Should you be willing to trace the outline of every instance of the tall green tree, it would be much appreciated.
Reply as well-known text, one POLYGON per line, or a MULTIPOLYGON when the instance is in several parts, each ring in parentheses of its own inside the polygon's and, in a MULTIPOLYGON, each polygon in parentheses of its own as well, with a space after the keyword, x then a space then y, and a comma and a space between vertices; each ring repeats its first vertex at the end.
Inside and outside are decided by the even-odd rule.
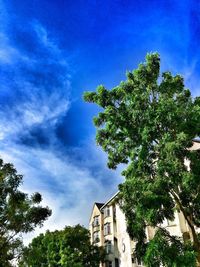
POLYGON ((51 232, 48 231, 44 234, 40 234, 38 237, 34 238, 27 248, 24 249, 24 252, 20 262, 20 267, 26 266, 37 267, 43 266, 46 267, 62 267, 60 266, 69 267, 99 267, 100 261, 104 261, 104 256, 105 254, 102 248, 95 246, 90 244, 90 234, 88 230, 80 225, 73 226, 75 227, 68 226, 63 230, 51 232))
POLYGON ((146 62, 140 64, 136 70, 127 73, 127 79, 111 90, 107 90, 103 85, 99 86, 96 92, 85 92, 84 97, 85 101, 95 103, 103 109, 94 119, 94 123, 97 128, 96 141, 108 155, 108 167, 114 169, 120 164, 127 164, 122 174, 125 178, 124 183, 119 186, 121 196, 123 200, 122 207, 126 216, 129 235, 137 241, 136 252, 137 256, 143 259, 147 266, 157 266, 161 263, 165 266, 200 266, 200 240, 196 229, 200 226, 200 152, 191 150, 193 139, 200 136, 200 97, 193 98, 189 90, 185 88, 183 78, 179 75, 174 76, 168 71, 160 74, 160 56, 156 53, 146 55, 146 62), (189 236, 185 233, 182 239, 172 236, 165 230, 159 227, 165 219, 173 220, 175 212, 182 212, 190 230, 189 236), (144 243, 146 238, 145 229, 148 225, 158 229, 153 239, 148 244, 144 243), (190 168, 186 167, 185 162, 187 158, 190 162, 190 168))
POLYGON ((18 174, 13 165, 8 163, 5 164, 1 158, 0 160, 0 266, 4 267, 7 266, 12 266, 12 260, 17 260, 21 252, 23 246, 22 241, 21 234, 30 232, 34 230, 36 226, 42 226, 43 222, 51 215, 51 210, 47 207, 43 207, 39 205, 42 199, 41 195, 39 193, 35 193, 30 197, 25 193, 19 190, 19 187, 22 183, 23 176, 18 174))

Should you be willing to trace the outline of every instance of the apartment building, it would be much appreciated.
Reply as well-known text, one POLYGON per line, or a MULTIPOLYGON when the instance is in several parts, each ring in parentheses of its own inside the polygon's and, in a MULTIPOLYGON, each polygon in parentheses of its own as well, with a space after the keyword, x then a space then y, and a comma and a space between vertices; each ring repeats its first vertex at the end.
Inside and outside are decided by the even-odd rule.
MULTIPOLYGON (((89 228, 91 235, 91 243, 95 244, 99 246, 104 246, 107 254, 106 263, 101 265, 101 267, 140 267, 144 265, 132 256, 133 254, 135 246, 135 242, 131 240, 126 230, 126 221, 125 216, 116 200, 118 192, 105 203, 94 203, 91 215, 89 224, 89 228)), ((181 237, 184 235, 189 235, 190 230, 181 212, 175 214, 175 219, 172 221, 165 220, 161 226, 164 227, 173 235, 181 237)), ((146 232, 147 240, 151 240, 153 237, 156 230, 151 227, 147 227, 146 232)), ((200 141, 195 141, 191 149, 200 149, 200 141)), ((189 163, 187 160, 186 163, 189 169, 189 163)))
POLYGON ((99 246, 104 246, 107 254, 106 261, 107 262, 100 267, 130 267, 143 266, 133 258, 134 243, 130 238, 126 230, 126 223, 125 216, 116 201, 117 193, 110 199, 105 203, 94 203, 92 213, 90 219, 89 227, 91 234, 91 243, 95 244, 99 246))
MULTIPOLYGON (((126 227, 126 221, 125 216, 116 200, 117 194, 116 194, 105 203, 94 203, 92 213, 90 219, 89 227, 91 235, 91 243, 96 245, 105 247, 106 253, 106 263, 101 265, 101 267, 141 267, 143 266, 141 262, 134 258, 133 254, 135 246, 135 242, 131 240, 127 232, 126 227)), ((182 237, 184 233, 185 234, 189 234, 189 228, 181 212, 175 214, 175 219, 172 221, 165 220, 161 226, 164 227, 173 235, 182 237)), ((151 227, 147 227, 146 230, 147 240, 151 240, 153 237, 156 230, 151 227)))

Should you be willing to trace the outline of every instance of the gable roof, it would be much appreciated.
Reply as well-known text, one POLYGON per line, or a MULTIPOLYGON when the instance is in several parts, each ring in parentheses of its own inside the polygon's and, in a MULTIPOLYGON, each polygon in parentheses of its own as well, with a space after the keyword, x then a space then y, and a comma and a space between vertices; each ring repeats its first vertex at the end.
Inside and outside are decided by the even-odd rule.
POLYGON ((105 203, 101 203, 95 202, 93 205, 92 211, 90 217, 90 219, 91 221, 91 217, 93 213, 94 207, 96 206, 99 210, 101 213, 101 208, 104 204, 105 203))
POLYGON ((119 193, 119 191, 117 192, 105 203, 104 204, 101 208, 103 208, 110 203, 116 198, 119 193))
POLYGON ((99 211, 101 208, 104 204, 105 203, 99 203, 95 202, 94 204, 98 207, 99 211))

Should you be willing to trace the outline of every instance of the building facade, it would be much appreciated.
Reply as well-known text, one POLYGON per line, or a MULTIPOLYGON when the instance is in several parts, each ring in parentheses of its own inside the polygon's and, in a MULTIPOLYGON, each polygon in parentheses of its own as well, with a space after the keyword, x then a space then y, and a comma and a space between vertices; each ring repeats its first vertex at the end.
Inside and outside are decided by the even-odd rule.
MULTIPOLYGON (((116 200, 118 192, 114 196, 105 203, 95 203, 93 207, 91 217, 90 216, 89 228, 91 235, 91 243, 104 247, 106 251, 106 262, 100 266, 103 267, 140 267, 144 265, 136 259, 135 259, 133 255, 135 247, 135 242, 131 240, 127 232, 126 228, 126 221, 125 216, 116 200)), ((185 235, 190 235, 190 229, 181 212, 175 214, 175 219, 172 221, 165 220, 162 224, 162 228, 163 227, 170 232, 170 234, 182 237, 185 235)), ((155 233, 155 229, 151 227, 146 228, 147 241, 152 239, 155 233)), ((194 142, 192 149, 200 149, 200 142, 194 142)), ((189 162, 187 161, 185 162, 189 169, 189 162)))
POLYGON ((121 209, 116 201, 117 194, 116 194, 105 203, 95 203, 93 207, 92 213, 90 219, 89 227, 91 235, 91 243, 99 246, 103 246, 106 251, 106 262, 100 266, 102 267, 138 267, 143 265, 133 258, 134 242, 130 238, 126 230, 126 223, 125 216, 121 209))
MULTIPOLYGON (((89 228, 91 235, 91 243, 99 246, 103 246, 106 251, 106 262, 100 266, 102 267, 141 267, 143 266, 142 262, 138 261, 133 255, 135 247, 135 242, 131 240, 127 232, 126 221, 125 216, 116 200, 117 194, 110 199, 105 203, 95 203, 93 207, 92 213, 90 219, 89 228)), ((165 220, 161 226, 170 232, 170 234, 175 235, 181 237, 185 234, 189 234, 189 228, 181 212, 175 214, 175 219, 172 221, 165 220)), ((155 229, 151 227, 147 227, 146 230, 147 240, 150 240, 154 237, 155 229)))

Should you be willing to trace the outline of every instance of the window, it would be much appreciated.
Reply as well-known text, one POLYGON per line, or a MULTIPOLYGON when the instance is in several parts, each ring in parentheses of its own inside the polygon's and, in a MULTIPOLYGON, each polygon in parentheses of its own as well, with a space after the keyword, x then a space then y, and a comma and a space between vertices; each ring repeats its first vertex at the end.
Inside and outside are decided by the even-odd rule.
POLYGON ((107 254, 110 254, 112 251, 112 244, 110 240, 106 240, 108 241, 105 241, 105 250, 107 254))
POLYGON ((105 225, 104 223, 104 235, 108 235, 111 234, 111 230, 110 223, 106 223, 105 225))
POLYGON ((93 226, 98 226, 99 224, 99 216, 96 216, 94 217, 93 226))
POLYGON ((140 267, 142 264, 142 263, 140 259, 137 259, 137 263, 140 267))
POLYGON ((132 259, 132 263, 136 264, 138 266, 142 266, 142 261, 140 259, 136 258, 133 257, 132 259))
POLYGON ((99 231, 97 231, 93 233, 93 241, 94 243, 98 243, 100 241, 99 236, 99 231))
POLYGON ((116 208, 117 207, 113 206, 113 218, 115 222, 116 220, 116 208))
POLYGON ((119 262, 118 258, 115 258, 115 267, 119 267, 119 262))
POLYGON ((114 247, 116 251, 118 248, 118 241, 116 237, 114 237, 114 247))
POLYGON ((104 210, 104 217, 109 217, 110 215, 110 207, 105 207, 104 210))
POLYGON ((175 220, 168 220, 167 218, 167 226, 176 226, 176 224, 175 220))

